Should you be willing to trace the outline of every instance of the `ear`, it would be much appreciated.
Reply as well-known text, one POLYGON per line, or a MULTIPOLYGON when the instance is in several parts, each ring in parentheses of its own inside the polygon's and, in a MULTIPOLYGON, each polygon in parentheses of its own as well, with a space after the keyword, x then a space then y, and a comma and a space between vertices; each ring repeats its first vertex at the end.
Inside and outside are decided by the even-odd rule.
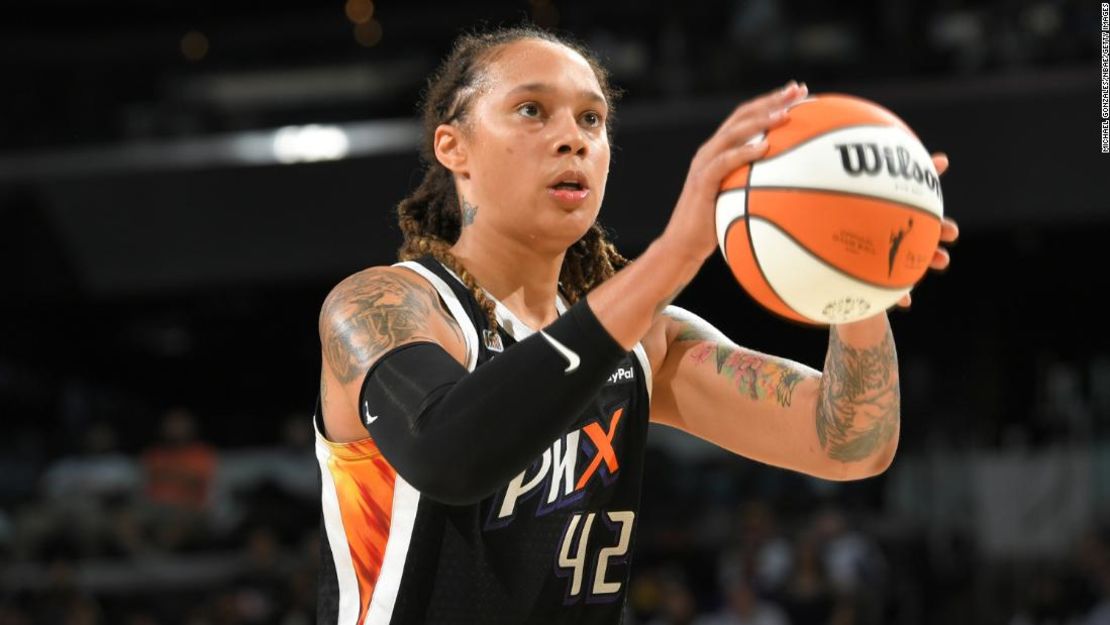
POLYGON ((436 129, 434 135, 434 152, 437 159, 446 168, 454 173, 465 177, 468 173, 468 169, 466 145, 460 129, 456 126, 451 124, 440 124, 436 129))

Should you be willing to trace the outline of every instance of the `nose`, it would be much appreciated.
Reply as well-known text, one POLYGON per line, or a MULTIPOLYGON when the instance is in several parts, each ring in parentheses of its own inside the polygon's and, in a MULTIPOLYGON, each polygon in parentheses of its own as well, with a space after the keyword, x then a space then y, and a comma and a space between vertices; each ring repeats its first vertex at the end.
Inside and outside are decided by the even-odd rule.
POLYGON ((554 127, 554 144, 558 155, 573 154, 580 156, 585 156, 588 150, 587 143, 573 113, 565 112, 556 116, 554 127))

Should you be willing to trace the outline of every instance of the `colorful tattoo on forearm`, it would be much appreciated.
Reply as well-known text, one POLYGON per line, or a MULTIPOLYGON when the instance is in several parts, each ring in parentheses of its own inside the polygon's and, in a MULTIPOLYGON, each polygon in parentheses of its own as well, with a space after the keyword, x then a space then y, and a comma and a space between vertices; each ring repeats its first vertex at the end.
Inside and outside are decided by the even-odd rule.
POLYGON ((711 361, 719 374, 734 381, 739 391, 753 400, 772 399, 782 407, 790 406, 795 388, 805 377, 803 372, 778 359, 713 341, 713 337, 706 335, 688 325, 678 336, 676 340, 696 340, 705 342, 691 349, 688 356, 698 364, 711 361))

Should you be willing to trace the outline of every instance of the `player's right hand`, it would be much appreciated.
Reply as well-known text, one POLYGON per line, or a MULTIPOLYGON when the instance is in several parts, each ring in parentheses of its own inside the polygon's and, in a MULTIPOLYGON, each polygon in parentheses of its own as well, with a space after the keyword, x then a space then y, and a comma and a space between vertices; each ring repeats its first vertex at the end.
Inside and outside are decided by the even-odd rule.
POLYGON ((692 160, 682 191, 662 236, 672 243, 674 249, 681 250, 699 261, 704 261, 717 247, 715 216, 716 201, 721 183, 732 171, 761 157, 767 149, 766 140, 748 143, 761 134, 786 122, 789 118, 788 107, 806 97, 808 91, 804 83, 800 85, 792 80, 786 86, 745 102, 738 106, 707 141, 700 146, 692 160))

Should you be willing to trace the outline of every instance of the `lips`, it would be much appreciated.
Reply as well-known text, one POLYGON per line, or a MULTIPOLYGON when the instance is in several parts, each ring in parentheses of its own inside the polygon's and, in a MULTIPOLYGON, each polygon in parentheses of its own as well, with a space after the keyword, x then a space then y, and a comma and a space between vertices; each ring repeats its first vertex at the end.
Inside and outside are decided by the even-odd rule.
POLYGON ((589 185, 586 177, 584 173, 578 170, 568 169, 549 180, 548 188, 563 191, 584 191, 589 189, 589 185))
POLYGON ((574 208, 581 205, 591 192, 589 189, 580 189, 557 187, 548 188, 549 195, 558 203, 566 208, 574 208))

